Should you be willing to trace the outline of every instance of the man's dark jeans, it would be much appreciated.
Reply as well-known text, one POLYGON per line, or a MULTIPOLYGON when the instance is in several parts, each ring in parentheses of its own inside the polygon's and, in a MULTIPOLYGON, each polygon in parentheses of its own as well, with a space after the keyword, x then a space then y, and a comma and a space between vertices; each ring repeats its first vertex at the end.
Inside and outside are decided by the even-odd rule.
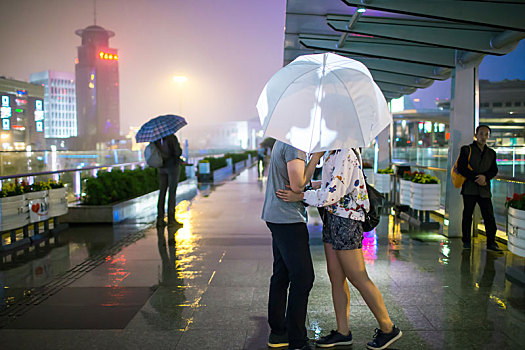
POLYGON ((268 320, 272 333, 283 334, 287 332, 290 348, 302 348, 306 343, 306 329, 305 325, 308 299, 314 280, 314 271, 309 246, 309 234, 305 223, 277 224, 266 222, 272 233, 273 261, 273 273, 270 283, 268 310, 268 320))
POLYGON ((163 219, 165 211, 165 203, 166 193, 169 187, 168 208, 168 221, 172 221, 175 220, 176 193, 180 172, 180 165, 178 162, 175 164, 170 164, 164 168, 159 168, 159 188, 160 188, 158 200, 158 218, 163 219))
POLYGON ((463 199, 464 207, 462 221, 462 235, 463 233, 462 241, 466 243, 471 243, 471 235, 472 217, 476 203, 479 205, 484 222, 488 246, 495 243, 495 237, 497 229, 494 214, 491 198, 485 198, 475 195, 463 195, 463 199))

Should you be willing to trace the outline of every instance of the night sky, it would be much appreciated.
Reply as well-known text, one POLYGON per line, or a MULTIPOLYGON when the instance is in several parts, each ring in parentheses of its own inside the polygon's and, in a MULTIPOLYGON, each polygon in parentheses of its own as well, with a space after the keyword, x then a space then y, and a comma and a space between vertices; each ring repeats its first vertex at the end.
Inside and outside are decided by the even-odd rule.
MULTIPOLYGON (((97 24, 117 34, 110 41, 110 46, 119 49, 121 131, 127 134, 128 126, 138 126, 158 114, 179 113, 179 92, 182 93, 182 115, 186 117, 190 125, 249 119, 257 116, 255 105, 265 83, 282 65, 285 0, 148 0, 99 0, 97 4, 97 24), (185 75, 188 79, 180 91, 171 78, 175 75, 185 75)), ((93 0, 0 0, 0 45, 2 52, 0 59, 0 75, 26 81, 31 73, 48 69, 74 72, 74 62, 80 39, 74 32, 93 24, 93 0)), ((480 78, 495 81, 506 79, 525 79, 525 43, 521 42, 517 49, 503 57, 487 56, 480 65, 480 78)), ((420 98, 419 108, 431 108, 435 106, 435 98, 450 98, 450 81, 434 83, 430 88, 418 91, 411 97, 420 98)))

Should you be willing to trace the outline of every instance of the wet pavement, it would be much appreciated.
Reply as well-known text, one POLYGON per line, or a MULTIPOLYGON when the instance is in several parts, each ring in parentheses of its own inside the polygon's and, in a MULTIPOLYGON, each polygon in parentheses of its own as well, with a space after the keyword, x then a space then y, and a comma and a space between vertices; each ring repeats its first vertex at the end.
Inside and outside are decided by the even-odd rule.
MULTIPOLYGON (((1 296, 8 307, 0 315, 0 345, 5 349, 265 349, 269 331, 266 321, 267 294, 272 263, 271 236, 260 216, 264 195, 264 182, 257 179, 256 168, 250 168, 233 180, 215 188, 204 189, 191 201, 182 201, 177 208, 177 219, 185 224, 182 228, 155 228, 147 223, 152 217, 116 226, 90 225, 69 228, 43 247, 28 250, 0 264, 1 296)), ((392 349, 521 349, 525 339, 525 288, 520 282, 506 276, 505 271, 508 266, 523 271, 525 261, 508 252, 496 254, 485 251, 483 237, 476 238, 473 251, 462 250, 460 239, 448 239, 436 232, 412 231, 406 224, 390 215, 384 217, 375 232, 366 235, 363 248, 369 274, 382 293, 392 319, 405 333, 392 349)), ((310 298, 307 322, 309 337, 314 339, 336 327, 321 239, 321 224, 314 210, 309 225, 316 278, 310 298)), ((371 340, 377 323, 355 288, 351 287, 350 325, 354 338, 353 349, 364 349, 366 342, 371 340)))

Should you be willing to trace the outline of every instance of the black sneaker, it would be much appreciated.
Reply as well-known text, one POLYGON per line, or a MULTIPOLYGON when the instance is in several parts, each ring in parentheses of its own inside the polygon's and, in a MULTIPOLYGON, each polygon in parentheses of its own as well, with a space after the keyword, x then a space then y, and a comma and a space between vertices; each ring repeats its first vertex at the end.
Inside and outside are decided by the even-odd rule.
POLYGON ((471 249, 471 242, 463 242, 463 249, 471 249))
POLYGON ((491 243, 493 244, 488 244, 487 246, 487 250, 489 250, 497 252, 501 252, 504 251, 500 248, 499 247, 497 243, 491 243))
POLYGON ((402 336, 402 332, 394 324, 393 329, 390 333, 385 333, 376 327, 376 329, 373 341, 366 344, 368 349, 380 350, 385 349, 396 341, 402 336))
POLYGON ((279 348, 284 347, 289 345, 288 337, 287 334, 279 335, 274 333, 270 333, 268 342, 267 346, 274 348, 279 348))
POLYGON ((350 345, 353 343, 352 336, 351 332, 346 336, 342 334, 335 330, 332 330, 329 335, 322 337, 316 342, 316 346, 318 347, 325 348, 343 345, 350 345))
POLYGON ((307 344, 302 347, 297 349, 291 348, 288 349, 299 350, 313 350, 313 347, 309 344, 307 344))

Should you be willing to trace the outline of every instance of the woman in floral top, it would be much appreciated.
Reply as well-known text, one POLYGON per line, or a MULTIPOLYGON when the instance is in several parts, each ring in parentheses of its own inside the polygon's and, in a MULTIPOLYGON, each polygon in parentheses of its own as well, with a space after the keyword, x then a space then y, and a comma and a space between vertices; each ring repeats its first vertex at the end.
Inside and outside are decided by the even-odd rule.
POLYGON ((350 302, 350 291, 345 279, 348 279, 360 293, 379 323, 379 327, 373 341, 367 344, 368 349, 384 349, 401 337, 402 333, 392 322, 389 316, 380 291, 370 279, 366 270, 362 250, 363 229, 362 224, 365 218, 365 213, 369 208, 369 202, 363 173, 361 167, 362 161, 358 151, 351 149, 339 149, 328 153, 325 157, 321 181, 313 184, 314 189, 301 193, 296 193, 289 190, 281 189, 276 192, 277 196, 286 202, 303 201, 308 205, 326 208, 327 214, 323 224, 323 239, 328 272, 332 286, 332 295, 336 317, 337 330, 318 340, 317 347, 327 347, 352 344, 352 337, 349 327, 348 319, 350 302))

